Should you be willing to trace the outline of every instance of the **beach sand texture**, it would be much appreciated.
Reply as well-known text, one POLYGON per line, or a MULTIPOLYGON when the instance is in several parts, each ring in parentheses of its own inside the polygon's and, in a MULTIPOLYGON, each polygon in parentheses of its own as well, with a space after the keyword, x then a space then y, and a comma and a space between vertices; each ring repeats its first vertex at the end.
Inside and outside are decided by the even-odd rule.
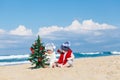
POLYGON ((104 57, 88 58, 80 58, 75 60, 74 62, 74 66, 70 68, 45 68, 35 69, 31 69, 31 64, 11 65, 13 66, 1 66, 0 69, 0 80, 120 80, 120 56, 116 55, 118 56, 108 56, 104 57))

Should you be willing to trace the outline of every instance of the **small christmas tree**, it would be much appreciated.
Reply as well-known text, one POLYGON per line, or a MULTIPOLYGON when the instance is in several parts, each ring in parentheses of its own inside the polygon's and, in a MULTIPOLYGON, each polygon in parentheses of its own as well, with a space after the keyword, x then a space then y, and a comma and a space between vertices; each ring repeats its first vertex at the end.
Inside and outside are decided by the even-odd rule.
POLYGON ((30 47, 31 53, 28 59, 32 64, 33 66, 35 63, 35 67, 33 68, 42 68, 40 67, 44 68, 45 66, 46 58, 45 51, 45 47, 44 47, 42 42, 41 44, 41 40, 39 36, 38 37, 34 44, 32 44, 31 49, 30 47))

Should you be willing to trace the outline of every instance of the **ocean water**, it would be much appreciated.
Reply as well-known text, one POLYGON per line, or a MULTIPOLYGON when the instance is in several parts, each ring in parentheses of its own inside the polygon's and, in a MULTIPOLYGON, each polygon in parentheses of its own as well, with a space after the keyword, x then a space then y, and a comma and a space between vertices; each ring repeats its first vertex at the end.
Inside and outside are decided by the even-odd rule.
MULTIPOLYGON (((0 66, 13 65, 21 64, 30 63, 28 60, 28 58, 30 54, 26 54, 22 55, 4 55, 0 56, 0 66)), ((120 55, 120 52, 114 51, 110 52, 86 52, 88 53, 80 52, 74 52, 75 58, 81 58, 94 57, 108 56, 115 55, 120 55)), ((59 56, 59 54, 56 54, 57 59, 59 56)))

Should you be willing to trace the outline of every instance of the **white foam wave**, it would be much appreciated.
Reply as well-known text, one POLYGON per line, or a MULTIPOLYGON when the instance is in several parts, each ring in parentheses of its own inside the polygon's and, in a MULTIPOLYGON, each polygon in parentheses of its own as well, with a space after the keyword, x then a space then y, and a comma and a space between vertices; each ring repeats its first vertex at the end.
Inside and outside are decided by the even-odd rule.
POLYGON ((83 55, 88 54, 92 54, 90 55, 95 54, 102 54, 99 52, 82 52, 79 54, 85 54, 83 55))
POLYGON ((19 58, 17 59, 24 58, 28 58, 29 57, 28 53, 27 55, 16 55, 4 56, 0 56, 0 60, 6 59, 10 59, 19 58))
POLYGON ((120 52, 116 51, 113 51, 110 53, 115 54, 120 54, 120 52))
POLYGON ((0 66, 13 65, 20 64, 31 63, 28 61, 22 61, 20 62, 0 62, 0 66))

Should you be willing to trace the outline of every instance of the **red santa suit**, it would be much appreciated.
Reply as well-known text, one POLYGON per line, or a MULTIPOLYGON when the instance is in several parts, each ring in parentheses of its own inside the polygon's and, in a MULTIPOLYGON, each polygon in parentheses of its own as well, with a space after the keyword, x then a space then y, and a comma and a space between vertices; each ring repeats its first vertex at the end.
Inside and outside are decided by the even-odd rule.
POLYGON ((69 57, 70 59, 72 55, 73 54, 71 49, 69 49, 66 53, 62 52, 61 51, 60 56, 58 60, 58 63, 64 65, 67 63, 69 57))

